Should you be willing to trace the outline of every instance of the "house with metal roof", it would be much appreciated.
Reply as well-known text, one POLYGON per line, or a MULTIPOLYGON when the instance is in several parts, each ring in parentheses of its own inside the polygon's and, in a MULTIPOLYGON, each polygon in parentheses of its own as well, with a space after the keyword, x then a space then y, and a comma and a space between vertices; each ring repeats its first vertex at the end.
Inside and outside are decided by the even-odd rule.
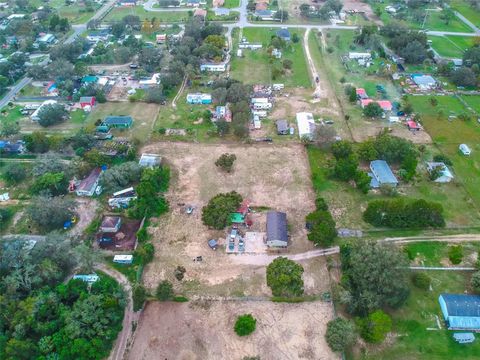
POLYGON ((100 176, 102 170, 100 168, 96 168, 91 171, 91 173, 84 179, 83 179, 77 187, 75 191, 76 191, 77 196, 93 196, 98 185, 100 176))
POLYGON ((267 212, 267 221, 266 228, 267 232, 266 243, 269 248, 286 248, 288 245, 288 235, 287 220, 286 213, 282 212, 272 211, 267 212))
POLYGON ((133 121, 132 117, 128 116, 108 116, 103 120, 103 125, 105 125, 109 127, 118 128, 129 128, 133 125, 133 121))
POLYGON ((449 330, 465 330, 480 331, 480 295, 454 294, 440 294, 439 298, 439 302, 446 325, 449 330))
POLYGON ((433 77, 429 75, 417 74, 413 74, 411 77, 414 83, 422 90, 429 90, 436 87, 437 82, 436 81, 433 77))
POLYGON ((371 173, 368 174, 371 178, 371 184, 370 184, 372 188, 378 188, 382 185, 388 185, 396 187, 398 185, 398 181, 392 171, 387 162, 383 160, 375 160, 370 163, 370 167, 371 173))
POLYGON ((296 118, 298 130, 298 133, 301 140, 304 136, 305 137, 307 138, 312 140, 315 129, 315 122, 312 113, 302 112, 296 114, 296 118))
POLYGON ((162 158, 159 154, 142 153, 141 157, 139 161, 139 166, 153 168, 157 166, 161 166, 162 158))

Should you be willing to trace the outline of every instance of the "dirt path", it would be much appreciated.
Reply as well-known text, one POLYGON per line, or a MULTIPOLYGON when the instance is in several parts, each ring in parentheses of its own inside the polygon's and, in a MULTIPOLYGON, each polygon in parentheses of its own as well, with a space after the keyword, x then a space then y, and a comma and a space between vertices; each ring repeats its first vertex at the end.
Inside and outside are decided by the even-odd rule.
POLYGON ((93 220, 96 214, 96 211, 98 207, 98 203, 95 199, 85 198, 76 198, 77 204, 78 204, 76 210, 79 218, 78 223, 74 226, 69 235, 70 237, 80 236, 88 226, 93 220))
POLYGON ((458 235, 432 236, 424 236, 404 237, 400 237, 386 238, 380 241, 389 242, 393 242, 397 244, 404 244, 418 242, 448 242, 452 243, 467 242, 480 242, 480 234, 460 234, 458 235))
POLYGON ((176 108, 176 103, 178 99, 181 95, 182 94, 187 82, 187 76, 185 75, 184 79, 180 88, 177 94, 173 100, 172 103, 172 107, 176 108))
POLYGON ((315 66, 313 59, 311 55, 308 40, 310 32, 310 29, 307 29, 304 34, 304 47, 307 60, 312 78, 312 83, 315 89, 313 94, 315 98, 324 97, 327 96, 321 86, 320 78, 315 66))

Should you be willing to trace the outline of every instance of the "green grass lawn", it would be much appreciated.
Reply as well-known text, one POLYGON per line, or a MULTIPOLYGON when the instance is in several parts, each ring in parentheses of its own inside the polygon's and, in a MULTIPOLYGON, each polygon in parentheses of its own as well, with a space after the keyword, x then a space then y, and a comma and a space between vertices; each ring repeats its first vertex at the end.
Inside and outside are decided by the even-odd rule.
MULTIPOLYGON (((450 246, 448 243, 440 242, 419 242, 417 243, 412 243, 405 246, 405 248, 412 257, 414 257, 415 265, 422 266, 444 266, 449 263, 448 257, 448 253, 450 246)), ((473 260, 479 249, 479 244, 475 243, 468 244, 468 243, 462 244, 464 256, 462 262, 458 266, 474 266, 475 264, 473 260)))
POLYGON ((477 112, 477 114, 480 114, 480 96, 476 95, 471 95, 469 96, 465 95, 461 97, 473 110, 477 112))
POLYGON ((109 22, 118 21, 124 18, 125 16, 130 15, 138 16, 142 20, 147 19, 151 19, 154 17, 161 22, 182 22, 187 20, 190 14, 186 11, 178 12, 149 12, 145 11, 143 7, 139 6, 133 7, 117 7, 113 8, 105 18, 104 21, 109 22))
POLYGON ((458 36, 430 36, 429 38, 432 42, 431 47, 436 50, 441 56, 455 58, 462 58, 464 51, 473 46, 474 42, 473 38, 470 38, 458 36))
POLYGON ((124 264, 114 263, 113 261, 113 257, 108 257, 107 260, 108 263, 111 267, 120 272, 127 277, 127 278, 132 284, 136 282, 137 274, 141 265, 140 257, 133 254, 133 263, 131 264, 124 264))
POLYGON ((240 1, 238 0, 225 0, 223 7, 228 8, 236 8, 240 6, 240 1))
POLYGON ((441 12, 437 11, 428 11, 427 19, 423 28, 421 24, 412 24, 412 28, 421 28, 431 30, 440 31, 463 32, 473 32, 473 30, 467 25, 458 18, 456 17, 447 24, 445 22, 441 17, 441 12))
POLYGON ((470 6, 467 1, 463 0, 452 0, 450 3, 453 9, 457 11, 467 18, 470 21, 478 27, 480 27, 480 11, 470 6))
MULTIPOLYGON (((258 42, 263 44, 263 48, 255 51, 243 50, 244 58, 233 57, 231 63, 231 74, 232 78, 237 79, 245 83, 250 84, 262 83, 266 84, 275 83, 283 83, 287 86, 298 87, 311 87, 311 82, 304 53, 303 44, 303 30, 290 30, 292 35, 295 33, 300 37, 300 41, 296 43, 291 42, 286 48, 282 50, 283 55, 281 60, 271 59, 267 52, 267 48, 270 42, 271 37, 276 34, 276 30, 272 30, 265 28, 244 28, 242 36, 252 43, 258 42), (274 66, 281 68, 282 61, 286 59, 292 60, 293 65, 291 70, 286 70, 285 74, 273 80, 271 71, 274 66)), ((234 36, 235 44, 238 44, 238 36, 234 36)), ((236 54, 236 45, 235 48, 234 54, 236 54)))
POLYGON ((480 342, 477 334, 477 341, 472 344, 459 344, 454 341, 452 336, 453 332, 446 330, 442 320, 442 313, 437 299, 441 293, 463 293, 469 286, 470 273, 439 271, 429 271, 428 275, 432 278, 432 291, 421 290, 412 286, 410 297, 401 308, 390 312, 393 318, 393 330, 395 337, 391 346, 382 345, 369 350, 365 355, 356 357, 361 359, 416 360, 430 359, 434 360, 477 359, 480 352, 480 342), (439 317, 442 326, 442 330, 427 330, 427 328, 437 328, 435 315, 439 317))

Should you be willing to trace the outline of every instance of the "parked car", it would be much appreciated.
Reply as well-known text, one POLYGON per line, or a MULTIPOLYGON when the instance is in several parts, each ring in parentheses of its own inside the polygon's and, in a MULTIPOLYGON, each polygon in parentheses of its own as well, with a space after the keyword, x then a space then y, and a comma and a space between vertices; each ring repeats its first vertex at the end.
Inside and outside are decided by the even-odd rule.
POLYGON ((235 246, 235 244, 234 239, 230 239, 228 247, 230 251, 233 251, 235 246))
POLYGON ((236 229, 232 229, 231 234, 230 232, 230 237, 231 239, 235 239, 238 233, 238 230, 236 229))

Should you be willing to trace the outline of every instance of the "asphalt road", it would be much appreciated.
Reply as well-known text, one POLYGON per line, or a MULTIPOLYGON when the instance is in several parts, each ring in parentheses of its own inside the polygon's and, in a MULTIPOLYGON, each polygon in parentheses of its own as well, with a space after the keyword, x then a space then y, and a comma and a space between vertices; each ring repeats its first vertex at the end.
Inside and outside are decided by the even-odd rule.
POLYGON ((32 79, 30 78, 24 77, 26 78, 23 78, 12 87, 11 88, 8 92, 0 101, 0 108, 2 108, 10 102, 21 89, 32 81, 32 79))

